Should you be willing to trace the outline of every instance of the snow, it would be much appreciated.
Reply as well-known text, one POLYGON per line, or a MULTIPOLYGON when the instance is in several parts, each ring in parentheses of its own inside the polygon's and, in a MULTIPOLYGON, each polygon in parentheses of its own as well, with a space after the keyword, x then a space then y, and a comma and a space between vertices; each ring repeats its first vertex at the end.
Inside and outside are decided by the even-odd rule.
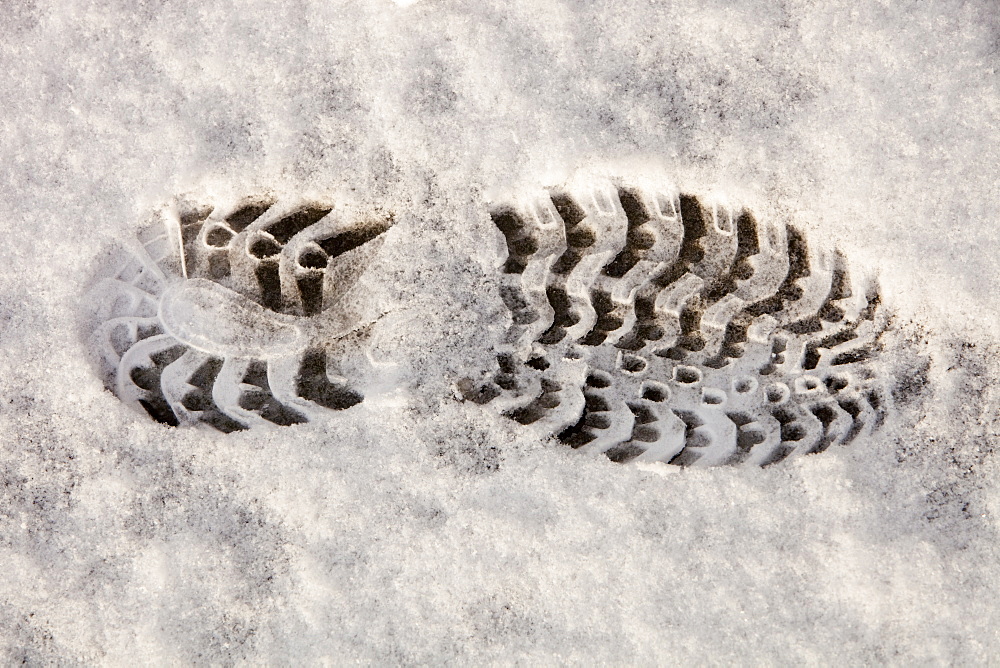
POLYGON ((1000 16, 989 0, 920 2, 494 2, 354 0, 341 2, 25 2, 0 13, 0 129, 0 565, 0 655, 5 663, 493 663, 984 664, 1000 651, 997 553, 998 277, 998 52, 1000 16), (855 267, 877 271, 897 326, 886 357, 886 373, 918 391, 875 437, 842 449, 768 468, 677 469, 662 465, 620 465, 569 451, 482 407, 455 401, 454 380, 488 366, 503 327, 485 197, 560 183, 581 169, 612 174, 662 174, 684 188, 745 203, 763 219, 797 223, 816 241, 839 245, 855 267), (148 213, 175 195, 192 192, 232 197, 263 190, 290 196, 330 195, 357 208, 393 211, 398 222, 365 278, 368 297, 386 313, 369 354, 396 380, 391 389, 325 421, 230 434, 168 428, 134 412, 102 388, 81 329, 81 301, 117 242, 133 239, 148 213), (924 383, 913 357, 930 359, 924 383))

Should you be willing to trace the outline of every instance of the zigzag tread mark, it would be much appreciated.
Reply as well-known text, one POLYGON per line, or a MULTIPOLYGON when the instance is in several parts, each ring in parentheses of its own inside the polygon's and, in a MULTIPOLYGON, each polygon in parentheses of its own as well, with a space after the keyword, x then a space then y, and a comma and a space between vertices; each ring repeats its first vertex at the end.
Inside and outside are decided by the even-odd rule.
MULTIPOLYGON (((686 194, 676 197, 676 218, 660 217, 651 203, 665 200, 647 189, 618 185, 614 189, 625 220, 624 241, 596 273, 587 267, 589 283, 572 283, 569 278, 588 256, 610 247, 602 235, 613 233, 592 223, 593 212, 578 204, 579 193, 554 192, 551 200, 563 223, 568 244, 545 277, 544 291, 554 319, 531 343, 533 360, 544 359, 546 374, 566 364, 585 364, 590 370, 587 383, 580 386, 585 400, 574 421, 557 432, 560 440, 571 447, 604 452, 612 461, 657 460, 679 465, 742 464, 773 465, 793 455, 817 453, 876 429, 887 413, 880 380, 865 365, 878 352, 884 324, 877 290, 857 291, 842 255, 811 251, 804 235, 793 227, 776 228, 760 224, 748 210, 704 205, 699 197, 686 194), (678 223, 676 246, 669 253, 671 233, 666 220, 678 223), (604 350, 618 348, 617 358, 604 350)), ((483 391, 478 400, 489 404, 497 394, 518 395, 520 377, 539 372, 523 353, 507 353, 494 391, 483 391)), ((509 415, 525 424, 541 424, 542 393, 509 415)), ((511 251, 509 223, 497 224, 511 251)))

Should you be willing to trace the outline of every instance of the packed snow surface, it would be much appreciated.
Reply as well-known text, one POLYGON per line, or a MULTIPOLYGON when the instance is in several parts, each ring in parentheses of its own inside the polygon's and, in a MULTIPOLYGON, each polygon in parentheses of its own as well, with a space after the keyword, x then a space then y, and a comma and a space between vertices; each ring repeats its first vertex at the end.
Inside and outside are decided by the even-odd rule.
POLYGON ((0 347, 0 656, 5 664, 443 663, 984 664, 1000 653, 997 438, 1000 406, 998 212, 1000 14, 992 2, 555 1, 67 2, 19 0, 3 6, 0 48, 0 347), (660 176, 683 190, 741 202, 764 220, 798 226, 812 242, 839 247, 855 268, 877 275, 894 323, 882 363, 897 402, 882 430, 860 442, 767 467, 680 468, 659 463, 618 464, 574 451, 456 394, 456 381, 489 368, 506 326, 487 202, 534 188, 559 185, 581 173, 660 176), (382 373, 380 390, 356 406, 304 424, 227 433, 158 424, 105 391, 88 343, 86 294, 155 208, 179 195, 235 198, 262 192, 279 197, 330 198, 355 211, 390 212, 395 222, 360 282, 365 307, 379 314, 364 354, 382 373))

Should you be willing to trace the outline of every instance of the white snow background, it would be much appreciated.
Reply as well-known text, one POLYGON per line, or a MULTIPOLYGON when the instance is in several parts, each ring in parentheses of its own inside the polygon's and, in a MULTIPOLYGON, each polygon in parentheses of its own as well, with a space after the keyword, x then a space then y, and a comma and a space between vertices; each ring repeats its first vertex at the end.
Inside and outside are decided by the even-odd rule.
POLYGON ((998 194, 1000 9, 992 0, 931 2, 711 0, 296 2, 3 0, 0 7, 0 658, 2 664, 575 664, 914 665, 991 663, 1000 651, 998 411, 998 194), (886 363, 892 383, 920 389, 873 439, 763 469, 619 465, 532 438, 517 424, 454 397, 454 380, 486 365, 505 326, 483 202, 490 192, 557 184, 579 168, 620 174, 656 170, 693 193, 725 192, 767 220, 796 223, 814 242, 840 245, 855 268, 879 271, 886 302, 896 310, 893 347, 930 360, 924 380, 911 364, 886 363), (178 193, 240 196, 265 189, 290 194, 327 193, 396 212, 400 220, 365 280, 388 311, 373 352, 396 369, 399 390, 321 422, 231 434, 165 427, 134 411, 102 388, 78 325, 83 297, 111 243, 133 237, 147 211, 178 193))

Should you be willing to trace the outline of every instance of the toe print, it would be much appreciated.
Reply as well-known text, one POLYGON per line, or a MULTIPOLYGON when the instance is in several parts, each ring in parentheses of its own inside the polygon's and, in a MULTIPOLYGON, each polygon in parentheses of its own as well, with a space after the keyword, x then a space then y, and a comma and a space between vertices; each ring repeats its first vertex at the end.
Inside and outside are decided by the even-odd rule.
POLYGON ((469 390, 468 399, 493 405, 511 419, 553 434, 571 448, 603 453, 615 461, 662 461, 680 465, 773 464, 793 455, 820 452, 835 444, 846 444, 881 424, 886 393, 868 361, 877 355, 886 321, 877 285, 853 280, 842 254, 814 249, 797 229, 760 224, 752 213, 667 189, 606 185, 544 192, 523 202, 495 204, 490 213, 505 252, 499 264, 503 295, 512 323, 498 359, 498 372, 486 383, 469 390))

